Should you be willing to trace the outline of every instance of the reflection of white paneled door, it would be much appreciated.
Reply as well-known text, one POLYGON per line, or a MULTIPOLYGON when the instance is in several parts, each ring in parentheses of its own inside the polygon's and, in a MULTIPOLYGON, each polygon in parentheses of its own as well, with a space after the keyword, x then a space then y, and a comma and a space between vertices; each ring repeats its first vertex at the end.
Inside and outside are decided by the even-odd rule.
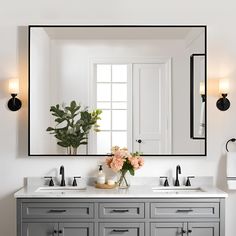
POLYGON ((166 154, 171 153, 171 100, 170 93, 171 95, 170 76, 170 65, 168 61, 161 63, 157 63, 133 64, 133 150, 142 152, 146 154, 154 154, 161 153, 166 154))

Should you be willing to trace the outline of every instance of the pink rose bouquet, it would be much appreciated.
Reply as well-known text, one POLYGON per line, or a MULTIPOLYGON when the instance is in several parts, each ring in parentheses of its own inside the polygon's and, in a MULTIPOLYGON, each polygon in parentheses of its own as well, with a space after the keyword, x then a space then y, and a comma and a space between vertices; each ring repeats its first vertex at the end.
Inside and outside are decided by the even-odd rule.
POLYGON ((106 162, 107 166, 113 170, 115 172, 121 173, 120 174, 120 178, 117 185, 121 186, 122 184, 126 187, 128 187, 128 183, 126 178, 125 176, 128 171, 133 177, 134 175, 136 170, 140 169, 144 164, 144 159, 139 155, 141 154, 137 152, 133 153, 130 153, 127 148, 121 148, 117 146, 113 146, 115 147, 112 147, 112 156, 110 156, 106 158, 106 162))

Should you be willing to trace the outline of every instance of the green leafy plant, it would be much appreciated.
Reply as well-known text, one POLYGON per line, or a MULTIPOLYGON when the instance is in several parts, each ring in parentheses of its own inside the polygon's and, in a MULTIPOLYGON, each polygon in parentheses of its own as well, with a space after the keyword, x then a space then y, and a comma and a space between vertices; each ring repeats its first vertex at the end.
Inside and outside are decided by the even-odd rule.
POLYGON ((56 124, 54 128, 49 126, 46 130, 55 136, 54 137, 58 140, 57 145, 64 147, 70 147, 77 148, 81 145, 86 145, 88 141, 88 135, 91 129, 93 128, 95 132, 99 132, 99 126, 96 122, 101 119, 100 116, 103 111, 96 109, 91 112, 89 112, 87 107, 82 109, 80 104, 78 104, 74 101, 72 101, 69 106, 61 106, 58 104, 54 106, 51 106, 50 111, 52 115, 55 119, 56 124))

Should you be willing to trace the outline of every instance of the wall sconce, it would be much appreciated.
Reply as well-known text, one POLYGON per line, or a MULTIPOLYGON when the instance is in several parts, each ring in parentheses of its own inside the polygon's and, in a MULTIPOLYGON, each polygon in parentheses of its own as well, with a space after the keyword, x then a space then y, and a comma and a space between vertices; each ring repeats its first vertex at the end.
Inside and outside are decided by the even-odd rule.
POLYGON ((201 96, 202 100, 202 102, 205 102, 206 101, 205 88, 205 82, 201 81, 200 84, 199 88, 199 92, 201 96))
POLYGON ((21 99, 20 101, 17 97, 16 99, 16 97, 19 92, 19 80, 17 79, 11 79, 9 82, 9 91, 12 97, 8 102, 8 108, 12 111, 16 111, 20 109, 22 105, 21 99))
POLYGON ((230 105, 230 101, 226 98, 228 94, 229 90, 229 81, 226 79, 221 79, 219 82, 219 92, 222 96, 222 98, 218 99, 218 100, 216 104, 217 108, 222 111, 225 111, 229 109, 230 105))

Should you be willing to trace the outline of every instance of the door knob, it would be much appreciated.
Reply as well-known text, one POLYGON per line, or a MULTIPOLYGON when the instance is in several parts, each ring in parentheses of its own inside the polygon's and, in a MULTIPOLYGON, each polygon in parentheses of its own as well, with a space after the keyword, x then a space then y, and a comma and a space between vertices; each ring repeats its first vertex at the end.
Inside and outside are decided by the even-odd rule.
POLYGON ((139 139, 137 140, 136 141, 136 142, 141 143, 143 142, 141 141, 143 140, 139 139))

